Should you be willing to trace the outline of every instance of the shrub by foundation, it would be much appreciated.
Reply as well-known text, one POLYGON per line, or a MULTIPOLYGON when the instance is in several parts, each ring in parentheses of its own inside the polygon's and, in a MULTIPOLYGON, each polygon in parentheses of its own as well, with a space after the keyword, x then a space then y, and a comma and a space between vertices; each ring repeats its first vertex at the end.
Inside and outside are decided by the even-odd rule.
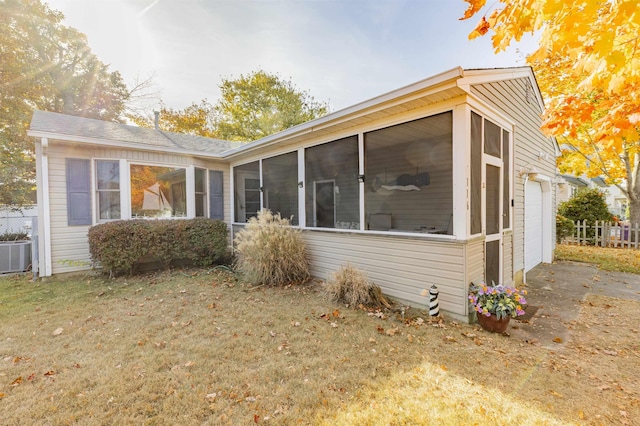
POLYGON ((208 266, 228 259, 227 246, 227 226, 223 221, 201 218, 183 220, 128 220, 109 222, 91 227, 88 234, 91 258, 94 264, 100 264, 104 271, 112 275, 127 273, 132 274, 137 266, 143 258, 159 261, 163 268, 168 268, 174 260, 188 260, 199 266, 208 266))
POLYGON ((369 281, 364 272, 355 267, 350 264, 346 264, 333 274, 329 280, 323 284, 325 292, 329 298, 336 302, 346 304, 353 308, 357 308, 361 305, 368 307, 375 307, 380 308, 384 307, 391 308, 390 302, 382 293, 379 287, 369 281))
POLYGON ((306 253, 306 245, 299 230, 291 227, 288 219, 282 218, 279 213, 275 215, 268 210, 262 210, 257 217, 251 218, 243 229, 235 236, 235 245, 237 254, 235 269, 242 273, 247 281, 256 285, 284 285, 292 283, 302 283, 310 277, 306 253))

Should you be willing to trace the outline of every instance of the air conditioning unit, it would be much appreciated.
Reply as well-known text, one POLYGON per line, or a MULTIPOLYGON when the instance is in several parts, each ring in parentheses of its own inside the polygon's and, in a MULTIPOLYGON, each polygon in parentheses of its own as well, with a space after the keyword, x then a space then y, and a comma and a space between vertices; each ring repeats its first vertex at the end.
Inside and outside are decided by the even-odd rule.
POLYGON ((6 273, 21 272, 27 271, 31 265, 31 241, 0 241, 0 274, 6 273))

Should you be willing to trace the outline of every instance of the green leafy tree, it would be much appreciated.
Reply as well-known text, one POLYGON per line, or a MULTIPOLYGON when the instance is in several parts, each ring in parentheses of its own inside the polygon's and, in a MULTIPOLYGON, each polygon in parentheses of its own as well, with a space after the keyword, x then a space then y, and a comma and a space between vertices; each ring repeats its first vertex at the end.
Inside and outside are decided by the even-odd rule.
POLYGON ((259 70, 246 75, 242 75, 236 79, 224 79, 220 85, 221 97, 215 107, 217 115, 217 129, 220 138, 229 140, 242 141, 253 141, 324 115, 328 112, 328 104, 317 102, 308 92, 297 89, 290 80, 283 80, 278 76, 259 70))
MULTIPOLYGON (((594 187, 593 189, 584 189, 579 191, 570 199, 561 203, 558 208, 558 215, 562 216, 567 219, 573 222, 579 221, 581 222, 586 220, 588 226, 593 226, 596 221, 611 221, 613 216, 608 209, 605 198, 605 194, 594 187)), ((593 228, 587 228, 587 238, 593 238, 595 232, 593 228)))
POLYGON ((83 34, 62 24, 63 14, 53 10, 39 0, 2 0, 0 4, 0 97, 0 203, 20 205, 33 202, 35 185, 35 168, 33 142, 26 134, 34 108, 111 121, 120 121, 130 94, 120 74, 112 71, 92 53, 83 34))

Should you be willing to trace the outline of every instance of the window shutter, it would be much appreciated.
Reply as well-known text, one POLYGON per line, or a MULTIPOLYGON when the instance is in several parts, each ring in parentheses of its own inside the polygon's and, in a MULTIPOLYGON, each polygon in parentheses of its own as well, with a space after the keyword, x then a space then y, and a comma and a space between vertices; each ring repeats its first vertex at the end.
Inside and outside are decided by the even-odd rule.
POLYGON ((82 159, 66 159, 67 199, 68 226, 83 225, 92 225, 91 208, 91 175, 90 160, 82 159))
POLYGON ((223 172, 219 171, 209 170, 209 198, 210 206, 209 210, 211 219, 217 219, 224 220, 224 200, 223 195, 224 191, 223 172))

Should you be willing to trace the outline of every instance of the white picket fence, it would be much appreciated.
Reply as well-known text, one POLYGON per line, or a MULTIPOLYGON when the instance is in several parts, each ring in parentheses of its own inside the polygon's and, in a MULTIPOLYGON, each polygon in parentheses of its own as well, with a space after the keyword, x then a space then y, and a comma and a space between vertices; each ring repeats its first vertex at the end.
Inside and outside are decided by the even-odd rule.
POLYGON ((566 242, 581 245, 593 245, 603 247, 613 247, 637 249, 640 247, 639 243, 640 237, 640 228, 639 224, 633 224, 615 223, 600 221, 596 221, 594 225, 588 225, 586 221, 578 222, 573 223, 575 227, 573 236, 566 239, 566 242), (587 229, 596 229, 593 236, 587 236, 587 229))

